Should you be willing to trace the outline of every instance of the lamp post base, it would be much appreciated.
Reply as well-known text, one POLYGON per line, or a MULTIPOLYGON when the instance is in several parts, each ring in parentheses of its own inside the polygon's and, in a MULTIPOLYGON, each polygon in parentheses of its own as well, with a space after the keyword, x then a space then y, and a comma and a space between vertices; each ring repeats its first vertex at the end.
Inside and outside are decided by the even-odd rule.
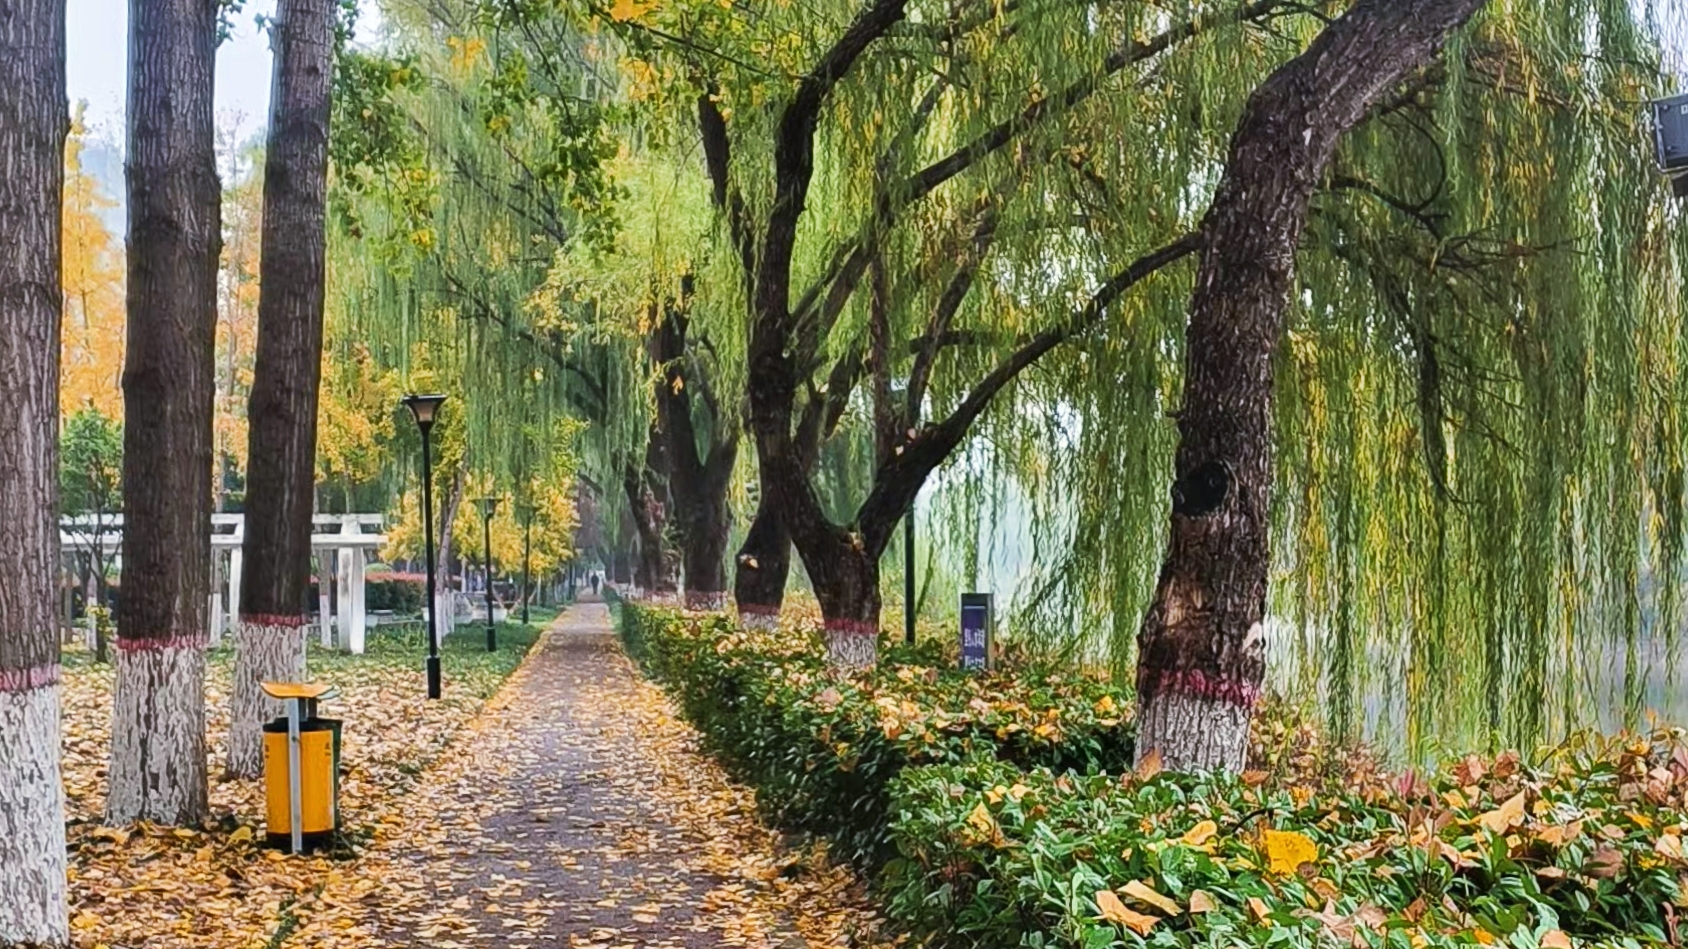
POLYGON ((428 699, 439 699, 442 693, 441 684, 441 668, 439 655, 429 655, 426 661, 428 699))
POLYGON ((490 625, 487 628, 487 634, 486 645, 487 651, 492 652, 497 650, 496 630, 494 626, 490 625))

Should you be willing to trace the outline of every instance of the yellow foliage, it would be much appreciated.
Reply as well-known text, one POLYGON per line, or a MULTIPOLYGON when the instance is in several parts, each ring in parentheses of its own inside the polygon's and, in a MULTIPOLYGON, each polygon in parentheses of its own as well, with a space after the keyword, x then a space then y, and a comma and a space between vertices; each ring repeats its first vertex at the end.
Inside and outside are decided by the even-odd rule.
POLYGON ((1268 861, 1268 868, 1274 874, 1293 875, 1303 863, 1317 863, 1317 847, 1309 837, 1297 832, 1266 829, 1262 831, 1262 846, 1268 861))
POLYGON ((64 311, 61 332, 62 367, 60 385, 60 411, 66 416, 89 406, 115 419, 122 419, 121 379, 125 334, 124 259, 120 241, 102 223, 98 213, 115 206, 115 202, 100 191, 96 180, 82 169, 81 159, 86 137, 79 106, 66 144, 62 226, 63 260, 61 280, 64 296, 64 311))

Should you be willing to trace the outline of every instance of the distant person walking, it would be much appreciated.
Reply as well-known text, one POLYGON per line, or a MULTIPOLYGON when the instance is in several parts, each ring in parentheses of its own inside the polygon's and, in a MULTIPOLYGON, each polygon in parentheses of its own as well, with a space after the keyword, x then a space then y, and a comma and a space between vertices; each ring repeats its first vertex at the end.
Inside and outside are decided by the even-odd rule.
POLYGON ((589 577, 589 581, 592 589, 593 595, 597 595, 599 584, 599 574, 596 572, 592 572, 589 577))

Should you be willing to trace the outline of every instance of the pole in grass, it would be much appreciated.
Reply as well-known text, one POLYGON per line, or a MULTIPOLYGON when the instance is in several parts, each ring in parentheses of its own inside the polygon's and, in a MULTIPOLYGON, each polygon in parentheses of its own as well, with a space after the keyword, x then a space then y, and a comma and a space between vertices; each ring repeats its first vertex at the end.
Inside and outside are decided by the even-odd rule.
POLYGON ((422 444, 423 498, 421 517, 424 527, 424 542, 426 569, 428 653, 426 664, 427 692, 429 699, 439 699, 441 695, 441 673, 437 624, 438 603, 435 574, 435 552, 433 534, 433 509, 431 497, 431 458, 430 435, 438 410, 447 397, 442 394, 421 395, 412 393, 405 396, 401 402, 410 412, 419 429, 422 444))
POLYGON ((916 613, 915 574, 916 570, 915 559, 914 534, 915 528, 914 522, 915 513, 912 502, 909 510, 904 516, 904 544, 905 562, 904 579, 905 619, 905 642, 912 646, 915 641, 915 617, 916 613))
POLYGON ((530 576, 531 556, 531 530, 533 515, 533 505, 529 503, 518 504, 517 512, 523 524, 524 538, 523 546, 522 589, 522 605, 521 620, 524 625, 529 622, 530 576))
POLYGON ((477 502, 480 507, 483 519, 485 597, 487 611, 486 644, 487 652, 495 651, 497 647, 496 630, 494 623, 494 599, 492 569, 490 546, 490 523, 500 499, 493 497, 485 497, 477 502))

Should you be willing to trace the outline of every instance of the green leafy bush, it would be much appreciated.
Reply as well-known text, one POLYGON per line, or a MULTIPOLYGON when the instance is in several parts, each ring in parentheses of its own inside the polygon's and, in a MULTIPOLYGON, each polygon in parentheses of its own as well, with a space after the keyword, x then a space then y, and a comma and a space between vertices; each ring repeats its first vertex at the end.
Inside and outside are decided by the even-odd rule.
POLYGON ((882 883, 891 916, 935 944, 988 947, 1239 946, 1369 946, 1395 949, 1496 944, 1539 949, 1594 943, 1617 945, 1676 944, 1688 870, 1683 851, 1688 762, 1680 731, 1643 741, 1598 743, 1557 757, 1543 772, 1519 768, 1516 756, 1465 760, 1431 777, 1354 775, 1318 788, 1278 785, 1261 772, 1230 776, 1164 774, 1120 777, 1063 775, 991 760, 905 770, 894 783, 892 835, 900 856, 888 863, 882 883))
POLYGON ((1131 760, 1131 729, 1123 719, 1125 696, 1115 687, 1088 677, 1027 668, 973 675, 946 666, 933 645, 909 647, 882 642, 878 667, 844 675, 828 669, 818 633, 793 626, 767 631, 740 629, 727 619, 626 604, 620 608, 621 629, 630 652, 667 688, 713 752, 737 777, 757 789, 759 804, 779 825, 828 837, 849 858, 874 864, 887 856, 890 780, 909 766, 959 762, 982 756, 1019 765, 1085 772, 1124 765, 1131 760))
POLYGON ((425 576, 418 574, 405 574, 393 572, 371 572, 366 575, 366 608, 372 611, 389 611, 403 615, 417 614, 421 612, 425 596, 425 576))

